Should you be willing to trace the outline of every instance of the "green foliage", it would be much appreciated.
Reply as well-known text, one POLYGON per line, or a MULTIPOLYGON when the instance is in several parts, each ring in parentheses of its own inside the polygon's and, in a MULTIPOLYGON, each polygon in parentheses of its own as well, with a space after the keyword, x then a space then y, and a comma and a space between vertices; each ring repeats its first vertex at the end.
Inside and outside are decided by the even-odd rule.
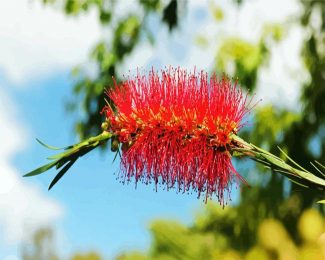
POLYGON ((66 173, 78 159, 94 149, 106 143, 112 136, 112 134, 107 132, 108 131, 103 131, 102 133, 96 136, 87 139, 79 143, 62 148, 59 148, 47 145, 38 140, 39 143, 45 147, 51 150, 64 150, 52 156, 46 158, 53 161, 44 165, 24 175, 24 177, 28 177, 37 175, 41 174, 54 167, 59 171, 50 184, 48 189, 50 190, 66 173))
POLYGON ((217 60, 217 66, 218 70, 226 72, 229 74, 231 73, 231 69, 233 68, 238 79, 241 84, 247 88, 251 88, 256 86, 256 81, 257 71, 261 64, 263 60, 264 55, 266 55, 265 49, 256 44, 256 46, 241 39, 236 37, 232 37, 224 40, 220 47, 218 51, 217 60))
POLYGON ((216 245, 216 241, 212 235, 193 234, 187 227, 179 223, 170 221, 158 221, 153 222, 150 228, 154 238, 152 245, 152 250, 151 257, 155 259, 194 259, 192 260, 199 259, 202 257, 205 259, 210 259, 212 256, 211 252, 216 245))
MULTIPOLYGON (((145 256, 144 252, 139 259, 233 259, 323 259, 325 256, 325 245, 322 235, 325 230, 325 222, 323 217, 314 209, 309 209, 305 211, 297 217, 298 221, 295 227, 294 232, 298 237, 297 241, 293 238, 291 233, 282 222, 287 214, 280 217, 265 216, 262 218, 256 218, 256 216, 245 216, 246 211, 254 212, 248 208, 244 209, 240 206, 224 209, 211 203, 206 206, 204 212, 201 212, 195 219, 193 224, 189 226, 183 225, 175 221, 165 221, 159 220, 155 221, 151 224, 152 244, 151 248, 145 256), (311 254, 311 258, 305 258, 309 253, 311 254), (245 234, 240 230, 246 230, 245 234), (246 246, 239 246, 242 244, 246 246)), ((132 254, 123 253, 118 259, 131 259, 132 254)), ((285 211, 291 211, 288 207, 285 211)))
POLYGON ((211 1, 209 5, 211 11, 216 22, 219 22, 223 20, 224 18, 224 12, 220 7, 216 5, 211 1))
POLYGON ((260 40, 255 44, 242 39, 238 37, 228 37, 223 40, 217 52, 216 59, 216 67, 217 71, 222 71, 228 73, 226 74, 234 75, 242 86, 251 91, 255 89, 257 81, 257 76, 260 68, 268 61, 270 52, 270 42, 276 42, 282 39, 282 27, 276 24, 274 25, 267 25, 265 26, 260 40))
POLYGON ((205 48, 208 47, 209 43, 208 44, 208 40, 204 35, 200 34, 196 36, 194 40, 195 44, 201 47, 201 48, 205 48))
POLYGON ((178 22, 177 9, 177 0, 171 0, 164 10, 163 13, 163 19, 162 19, 168 26, 170 31, 175 27, 176 27, 178 22))
POLYGON ((57 260, 59 259, 56 253, 56 251, 54 247, 53 238, 53 233, 52 229, 48 228, 42 228, 40 229, 34 233, 30 243, 23 245, 22 250, 22 259, 25 260, 57 260))
MULTIPOLYGON (((56 260, 63 259, 59 255, 54 243, 55 239, 55 234, 52 228, 49 227, 45 228, 41 228, 35 232, 30 240, 30 242, 23 244, 22 251, 22 260, 56 260)), ((102 258, 99 253, 93 251, 84 253, 80 252, 76 252, 72 254, 72 256, 68 259, 75 260, 101 260, 102 258)))
MULTIPOLYGON (((309 37, 306 41, 302 52, 302 56, 309 74, 309 80, 303 85, 301 99, 304 105, 301 115, 301 119, 292 125, 285 134, 283 141, 290 155, 304 167, 308 169, 312 168, 309 162, 318 159, 323 165, 325 161, 325 138, 321 137, 324 135, 325 109, 324 101, 325 99, 325 60, 324 43, 325 38, 324 34, 325 26, 325 6, 322 2, 316 1, 301 1, 306 11, 302 14, 301 21, 305 27, 305 31, 309 33, 309 37), (309 145, 311 141, 314 137, 318 137, 318 142, 321 149, 316 159, 312 150, 309 145), (310 14, 319 12, 319 16, 320 22, 318 27, 315 27, 310 14)), ((310 191, 300 195, 303 200, 303 204, 307 207, 315 199, 315 193, 310 191)), ((294 185, 293 190, 297 189, 294 185)))
POLYGON ((98 253, 94 252, 90 252, 86 253, 76 253, 69 259, 74 260, 101 260, 102 258, 98 253))
POLYGON ((149 260, 148 256, 146 254, 139 252, 127 252, 129 253, 119 255, 116 259, 117 260, 149 260))
POLYGON ((251 133, 250 142, 262 147, 267 150, 277 150, 270 146, 273 145, 278 144, 283 141, 283 137, 286 131, 290 128, 292 124, 300 120, 300 114, 296 113, 286 110, 276 108, 270 105, 266 105, 261 107, 257 106, 255 110, 254 123, 251 133))

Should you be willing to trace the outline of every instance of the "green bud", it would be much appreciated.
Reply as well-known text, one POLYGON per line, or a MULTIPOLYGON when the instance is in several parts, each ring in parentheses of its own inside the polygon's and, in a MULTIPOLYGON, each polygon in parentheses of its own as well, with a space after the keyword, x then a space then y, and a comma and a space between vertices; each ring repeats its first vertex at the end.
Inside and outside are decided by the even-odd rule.
POLYGON ((103 131, 109 130, 108 129, 110 126, 109 120, 108 122, 107 120, 101 124, 101 127, 103 131))
POLYGON ((116 152, 119 148, 119 141, 116 139, 112 139, 111 142, 111 150, 112 152, 116 152))

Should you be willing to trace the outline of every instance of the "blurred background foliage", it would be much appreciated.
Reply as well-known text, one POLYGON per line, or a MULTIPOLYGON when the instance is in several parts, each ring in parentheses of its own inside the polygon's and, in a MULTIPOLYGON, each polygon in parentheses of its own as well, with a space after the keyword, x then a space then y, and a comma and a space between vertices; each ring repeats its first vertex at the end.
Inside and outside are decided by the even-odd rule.
MULTIPOLYGON (((317 260, 325 259, 325 221, 322 215, 315 209, 307 209, 299 216, 295 232, 296 238, 292 237, 291 233, 280 219, 269 217, 261 218, 257 227, 255 218, 249 214, 243 216, 241 206, 221 208, 213 203, 208 203, 204 209, 196 215, 191 225, 187 225, 171 220, 154 220, 149 227, 152 239, 151 248, 146 252, 135 251, 122 253, 114 259, 119 260, 144 260, 155 259, 159 260, 186 259, 217 259, 234 260, 238 259, 253 260, 268 260, 275 259, 292 260, 296 259, 317 260)), ((52 235, 52 229, 42 229, 35 233, 32 245, 23 251, 23 260, 56 260, 61 259, 53 246, 52 235)), ((74 260, 96 260, 107 259, 96 252, 76 252, 67 259, 74 260)), ((246 205, 246 211, 251 213, 253 205, 246 205)), ((287 211, 285 206, 282 211, 287 211)), ((261 207, 258 211, 264 211, 261 207)))
MULTIPOLYGON (((173 221, 157 220, 150 225, 152 244, 148 252, 125 252, 116 258, 121 259, 280 259, 314 259, 325 259, 324 238, 319 238, 324 230, 324 206, 315 204, 316 199, 324 199, 324 194, 319 194, 291 183, 279 175, 268 172, 251 162, 250 171, 243 174, 252 186, 247 188, 243 185, 239 204, 224 209, 209 203, 195 219, 192 225, 188 226, 173 221)), ((305 36, 301 56, 309 79, 301 83, 300 101, 303 109, 293 111, 260 103, 254 111, 254 124, 241 134, 244 138, 279 155, 277 146, 281 146, 295 160, 305 168, 311 169, 310 161, 316 160, 325 164, 325 5, 324 1, 310 0, 299 0, 303 10, 300 15, 283 24, 265 25, 262 33, 256 42, 250 42, 237 36, 224 37, 215 54, 215 64, 211 71, 226 73, 237 79, 241 86, 251 92, 255 92, 258 85, 258 77, 261 69, 268 66, 272 47, 285 38, 286 33, 293 26, 299 26, 304 32, 305 36), (316 15, 319 22, 314 23, 316 15)), ((152 13, 161 17, 162 26, 167 26, 171 33, 178 26, 181 12, 186 12, 186 1, 141 0, 135 1, 137 8, 131 9, 125 14, 117 14, 115 0, 43 0, 44 4, 61 8, 68 16, 76 16, 95 8, 102 26, 107 32, 90 54, 90 61, 95 67, 95 74, 91 75, 80 66, 72 70, 76 82, 73 88, 73 99, 67 105, 68 110, 77 114, 76 130, 80 138, 99 133, 102 118, 99 113, 104 104, 103 89, 108 86, 112 86, 112 75, 118 80, 122 77, 119 70, 124 59, 134 51, 140 39, 155 44, 155 35, 148 30, 148 16, 152 13), (80 108, 84 111, 83 115, 79 115, 80 108)), ((221 23, 227 10, 223 10, 211 3, 209 7, 217 24, 221 23)), ((214 43, 207 40, 204 35, 197 35, 195 43, 203 48, 214 43)), ((24 251, 24 259, 57 259, 48 252, 49 258, 27 258, 44 253, 36 251, 28 252, 24 251)), ((95 253, 74 255, 71 259, 102 259, 95 253)), ((244 0, 232 1, 240 8, 244 0)), ((37 239, 33 242, 37 248, 38 244, 37 239)))
POLYGON ((315 209, 309 209, 303 212, 298 221, 297 231, 299 240, 295 241, 290 234, 281 221, 274 218, 264 218, 257 227, 254 218, 249 219, 242 215, 239 207, 222 209, 214 204, 208 204, 202 212, 196 216, 192 225, 186 226, 178 222, 162 220, 156 220, 150 225, 150 229, 152 236, 152 244, 150 250, 146 253, 134 252, 122 254, 116 258, 120 260, 136 259, 140 260, 145 259, 230 259, 245 259, 249 260, 262 259, 325 259, 325 242, 324 237, 320 237, 325 230, 324 221, 323 217, 315 209))

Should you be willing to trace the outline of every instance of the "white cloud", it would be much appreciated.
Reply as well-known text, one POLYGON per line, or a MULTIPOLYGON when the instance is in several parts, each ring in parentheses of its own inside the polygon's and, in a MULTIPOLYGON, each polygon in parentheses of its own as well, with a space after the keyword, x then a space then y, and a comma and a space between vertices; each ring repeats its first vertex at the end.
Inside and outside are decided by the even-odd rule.
POLYGON ((59 203, 47 197, 37 187, 26 184, 10 161, 16 152, 24 148, 26 139, 25 128, 12 118, 16 118, 13 105, 8 97, 0 87, 0 134, 1 138, 0 157, 0 240, 7 244, 17 244, 24 239, 39 227, 46 226, 59 218, 63 216, 63 208, 59 203))
POLYGON ((300 111, 301 107, 299 104, 301 86, 301 82, 307 81, 307 73, 304 69, 300 55, 304 36, 302 29, 294 26, 284 40, 276 46, 272 47, 272 55, 269 64, 269 69, 262 69, 261 72, 258 85, 259 85, 257 96, 263 100, 263 103, 267 102, 293 109, 295 111, 300 111))
POLYGON ((73 66, 86 59, 90 49, 99 38, 101 34, 95 11, 89 13, 75 18, 67 17, 59 10, 42 5, 40 1, 14 0, 12 1, 2 1, 0 9, 0 71, 4 71, 5 75, 16 84, 25 82, 34 78, 44 77, 49 75, 53 71, 70 69, 73 66))

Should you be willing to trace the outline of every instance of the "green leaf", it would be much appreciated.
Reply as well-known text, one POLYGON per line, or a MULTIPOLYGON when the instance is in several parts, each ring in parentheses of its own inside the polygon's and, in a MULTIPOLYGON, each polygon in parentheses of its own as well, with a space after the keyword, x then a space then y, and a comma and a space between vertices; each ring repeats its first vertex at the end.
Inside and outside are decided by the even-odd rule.
POLYGON ((317 201, 317 203, 324 204, 325 204, 325 199, 323 200, 317 201))
POLYGON ((316 163, 321 167, 324 169, 325 169, 325 166, 320 163, 321 162, 315 161, 315 163, 316 163))
POLYGON ((56 150, 61 149, 65 149, 65 151, 49 157, 47 158, 55 161, 53 161, 38 168, 24 175, 26 177, 37 175, 42 173, 50 169, 55 166, 58 170, 66 164, 67 164, 59 173, 55 178, 54 183, 51 187, 57 182, 60 177, 60 174, 64 174, 78 158, 84 155, 97 147, 111 138, 113 134, 106 132, 104 132, 99 135, 94 137, 91 137, 86 140, 76 144, 63 148, 59 148, 47 145, 40 141, 41 140, 36 139, 40 144, 50 149, 56 150))
POLYGON ((296 181, 293 179, 289 177, 288 178, 289 180, 294 183, 305 188, 309 188, 309 186, 305 185, 298 181, 296 181))
POLYGON ((69 161, 71 161, 71 157, 63 157, 65 158, 60 158, 57 164, 56 163, 56 168, 57 170, 61 168, 63 166, 69 161))
POLYGON ((121 158, 121 155, 119 149, 117 150, 112 163, 114 163, 117 157, 117 155, 120 155, 121 158))
POLYGON ((291 162, 297 167, 301 169, 302 171, 307 172, 308 172, 308 171, 297 163, 290 157, 289 157, 287 153, 285 153, 278 145, 278 148, 287 159, 291 162))
MULTIPOLYGON (((316 165, 311 162, 310 163, 321 175, 325 177, 325 175, 316 165)), ((316 163, 318 162, 316 161, 315 161, 316 163)))
POLYGON ((50 169, 55 166, 58 162, 58 160, 52 162, 42 166, 22 176, 24 177, 28 177, 37 175, 42 173, 50 169))
POLYGON ((78 159, 76 158, 72 160, 62 168, 62 169, 55 177, 50 184, 48 190, 50 190, 63 176, 76 161, 78 159))
POLYGON ((36 137, 36 141, 42 145, 43 146, 49 149, 54 150, 61 150, 66 148, 60 148, 48 145, 43 142, 37 138, 36 137))
POLYGON ((57 159, 61 159, 68 156, 70 153, 71 155, 71 150, 66 150, 68 151, 60 153, 50 156, 49 156, 46 158, 50 160, 57 159))

